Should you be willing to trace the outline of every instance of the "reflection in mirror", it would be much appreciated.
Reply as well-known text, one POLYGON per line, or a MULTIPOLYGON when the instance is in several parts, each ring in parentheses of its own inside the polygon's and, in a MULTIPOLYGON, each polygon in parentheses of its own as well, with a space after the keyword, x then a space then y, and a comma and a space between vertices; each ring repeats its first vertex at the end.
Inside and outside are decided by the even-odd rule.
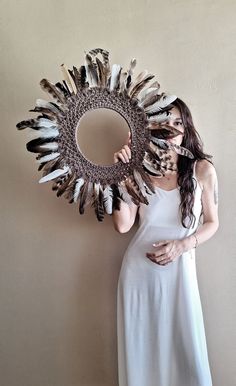
POLYGON ((109 165, 114 164, 114 153, 121 149, 127 141, 130 130, 126 120, 118 113, 113 110, 105 108, 101 108, 97 109, 91 110, 85 113, 80 120, 76 130, 76 136, 77 146, 86 158, 93 163, 100 165, 109 165))

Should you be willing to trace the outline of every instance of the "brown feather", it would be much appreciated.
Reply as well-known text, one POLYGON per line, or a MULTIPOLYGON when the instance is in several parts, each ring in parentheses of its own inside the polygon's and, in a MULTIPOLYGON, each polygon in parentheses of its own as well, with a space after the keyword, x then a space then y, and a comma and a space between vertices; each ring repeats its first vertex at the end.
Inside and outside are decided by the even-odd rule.
POLYGON ((61 91, 55 86, 46 79, 42 79, 40 82, 40 85, 42 89, 48 93, 58 102, 62 104, 64 104, 66 101, 65 97, 61 91))

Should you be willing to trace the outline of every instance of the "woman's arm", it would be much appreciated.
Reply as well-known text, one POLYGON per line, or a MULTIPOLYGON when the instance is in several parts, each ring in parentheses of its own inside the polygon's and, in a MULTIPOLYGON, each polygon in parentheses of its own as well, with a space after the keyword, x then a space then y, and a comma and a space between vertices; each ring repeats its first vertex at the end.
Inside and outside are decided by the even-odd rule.
POLYGON ((185 251, 192 248, 196 245, 202 244, 213 236, 217 230, 219 226, 218 211, 218 181, 216 172, 214 166, 206 160, 202 160, 197 162, 196 169, 196 174, 199 182, 203 189, 202 194, 203 221, 203 223, 198 229, 195 233, 196 238, 192 235, 182 240, 185 251))
POLYGON ((213 236, 219 227, 218 212, 218 182, 216 172, 214 166, 206 160, 201 160, 197 162, 196 169, 196 175, 199 182, 203 189, 202 194, 203 223, 194 234, 180 240, 165 240, 155 243, 156 251, 155 253, 147 253, 146 256, 158 264, 164 265, 168 264, 183 253, 208 240, 213 236))
POLYGON ((131 228, 135 221, 136 215, 138 210, 138 206, 133 203, 129 204, 129 205, 122 200, 120 202, 120 210, 113 210, 112 216, 114 227, 119 233, 123 233, 128 232, 131 228))

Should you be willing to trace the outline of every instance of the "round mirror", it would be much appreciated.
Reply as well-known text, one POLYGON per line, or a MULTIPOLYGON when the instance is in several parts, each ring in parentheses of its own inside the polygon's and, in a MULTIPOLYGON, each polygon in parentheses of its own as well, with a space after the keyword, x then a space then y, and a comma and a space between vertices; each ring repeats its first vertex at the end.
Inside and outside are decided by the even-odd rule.
POLYGON ((76 128, 76 140, 78 148, 89 161, 95 164, 102 165, 110 165, 114 164, 114 153, 121 149, 127 141, 130 130, 126 120, 117 112, 111 109, 104 108, 101 108, 88 111, 81 117, 76 128))

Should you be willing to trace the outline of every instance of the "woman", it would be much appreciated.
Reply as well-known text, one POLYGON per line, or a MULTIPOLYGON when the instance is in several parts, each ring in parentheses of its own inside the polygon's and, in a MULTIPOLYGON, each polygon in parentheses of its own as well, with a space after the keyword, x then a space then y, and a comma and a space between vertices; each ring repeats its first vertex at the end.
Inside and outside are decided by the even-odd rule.
MULTIPOLYGON (((213 164, 208 160, 209 156, 203 152, 201 139, 194 127, 191 114, 187 106, 181 99, 177 98, 166 122, 183 133, 168 141, 188 148, 193 154, 195 160, 173 153, 177 166, 177 173, 158 178, 151 176, 155 189, 155 194, 150 195, 149 205, 141 204, 137 206, 133 203, 129 205, 122 201, 120 210, 114 210, 112 216, 115 229, 121 233, 128 232, 134 223, 137 213, 139 216, 139 228, 129 244, 123 259, 118 283, 117 304, 118 364, 119 374, 119 386, 211 386, 212 382, 208 359, 203 317, 196 273, 195 256, 195 248, 212 237, 218 228, 218 199, 217 176, 213 164), (202 214, 203 218, 201 226, 198 225, 202 214)), ((114 154, 114 161, 128 162, 132 155, 127 143, 121 150, 114 154)))

